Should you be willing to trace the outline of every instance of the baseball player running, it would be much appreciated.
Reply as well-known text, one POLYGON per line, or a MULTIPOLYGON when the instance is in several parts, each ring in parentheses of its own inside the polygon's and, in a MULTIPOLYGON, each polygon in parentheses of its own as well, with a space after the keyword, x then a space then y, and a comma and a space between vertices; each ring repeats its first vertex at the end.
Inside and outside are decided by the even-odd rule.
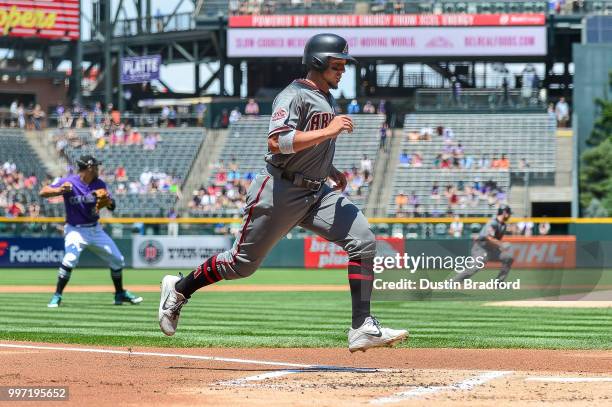
POLYGON ((342 172, 333 166, 336 137, 343 132, 353 132, 353 121, 346 115, 336 115, 336 103, 329 90, 336 89, 345 69, 347 61, 355 61, 348 53, 347 40, 333 34, 319 34, 311 38, 305 46, 303 62, 309 70, 306 79, 295 80, 280 93, 274 101, 268 136, 268 152, 265 158, 266 166, 256 177, 249 188, 241 229, 231 249, 211 257, 185 277, 167 276, 162 279, 159 312, 159 322, 162 332, 168 336, 175 334, 181 309, 196 290, 224 279, 230 280, 248 277, 254 273, 273 246, 292 229, 299 225, 338 245, 348 252, 348 276, 352 300, 352 326, 347 337, 350 352, 384 346, 390 346, 406 338, 408 331, 383 328, 370 313, 370 300, 373 282, 373 261, 376 251, 376 241, 366 218, 354 204, 340 193, 348 184, 342 172), (327 178, 335 182, 335 189, 326 184, 327 178))
MULTIPOLYGON (((505 281, 510 271, 514 259, 509 250, 509 244, 502 242, 503 237, 506 232, 508 219, 511 217, 512 212, 510 207, 506 205, 501 205, 498 209, 497 214, 482 228, 478 237, 472 246, 471 257, 484 257, 485 261, 492 260, 499 260, 502 266, 497 278, 498 281, 505 281)), ((457 275, 453 281, 463 282, 465 279, 470 278, 480 269, 473 267, 457 275)))
POLYGON ((57 308, 61 303, 63 290, 70 279, 72 271, 78 263, 81 253, 87 247, 108 263, 111 271, 111 276, 115 289, 114 305, 120 305, 126 302, 137 304, 142 302, 143 298, 133 294, 123 288, 122 279, 122 270, 124 266, 124 258, 114 242, 105 232, 98 222, 100 209, 106 207, 111 211, 115 209, 116 203, 108 192, 106 184, 98 176, 98 167, 101 163, 90 155, 84 155, 77 160, 78 174, 73 174, 60 179, 54 183, 41 189, 40 196, 44 198, 63 196, 66 213, 66 223, 64 228, 65 254, 59 268, 56 290, 48 305, 49 308, 57 308))

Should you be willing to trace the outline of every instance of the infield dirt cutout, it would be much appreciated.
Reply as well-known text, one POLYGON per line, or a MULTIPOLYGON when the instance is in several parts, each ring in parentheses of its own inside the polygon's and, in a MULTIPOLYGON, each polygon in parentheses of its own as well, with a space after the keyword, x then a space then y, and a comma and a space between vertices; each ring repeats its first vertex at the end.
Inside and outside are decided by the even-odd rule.
POLYGON ((545 402, 556 406, 573 405, 610 405, 612 401, 612 351, 571 351, 490 349, 484 350, 462 349, 376 349, 363 353, 350 354, 347 349, 238 349, 222 348, 194 349, 148 348, 116 348, 0 341, 0 357, 4 365, 0 376, 0 386, 69 386, 70 401, 66 405, 111 406, 119 405, 140 406, 178 406, 211 405, 254 406, 285 405, 309 406, 313 405, 352 406, 357 404, 380 405, 433 405, 447 406, 533 405, 545 402))

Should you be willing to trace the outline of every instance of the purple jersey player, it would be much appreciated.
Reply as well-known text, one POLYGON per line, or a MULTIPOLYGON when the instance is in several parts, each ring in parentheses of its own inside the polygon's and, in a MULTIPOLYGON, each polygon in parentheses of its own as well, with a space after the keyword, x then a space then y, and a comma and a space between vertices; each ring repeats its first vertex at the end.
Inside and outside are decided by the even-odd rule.
MULTIPOLYGON (((106 233, 98 222, 100 216, 96 208, 96 196, 93 191, 107 188, 106 184, 98 177, 98 167, 101 163, 90 155, 83 155, 76 161, 79 169, 78 174, 69 175, 58 180, 54 183, 41 189, 40 196, 46 198, 63 195, 66 212, 66 223, 64 228, 65 254, 59 268, 56 291, 48 305, 49 308, 56 308, 61 304, 63 291, 71 276, 72 270, 78 263, 81 254, 84 249, 88 248, 109 264, 115 289, 114 305, 120 305, 124 302, 135 304, 142 302, 142 298, 131 293, 123 288, 122 279, 122 270, 124 266, 124 258, 114 242, 106 233)), ((116 205, 113 199, 109 210, 114 210, 116 205)))

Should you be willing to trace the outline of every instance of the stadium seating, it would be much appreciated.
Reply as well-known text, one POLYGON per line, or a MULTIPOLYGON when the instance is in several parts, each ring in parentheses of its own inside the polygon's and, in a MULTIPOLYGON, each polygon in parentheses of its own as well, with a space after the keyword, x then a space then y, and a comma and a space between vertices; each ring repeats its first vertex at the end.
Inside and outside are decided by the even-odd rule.
MULTIPOLYGON (((465 155, 470 155, 476 159, 484 155, 490 159, 505 154, 511 162, 511 172, 531 171, 536 172, 555 172, 555 125, 546 114, 414 114, 406 116, 404 124, 404 134, 411 132, 419 132, 424 128, 434 128, 441 126, 452 129, 454 133, 454 142, 461 141, 465 155), (517 168, 521 159, 526 159, 530 168, 523 169, 517 168)), ((420 152, 423 158, 424 165, 431 164, 436 155, 442 152, 444 146, 444 142, 441 137, 434 135, 431 141, 423 141, 409 142, 405 138, 402 142, 402 148, 412 152, 420 152)))
MULTIPOLYGON (((267 151, 266 137, 268 130, 270 116, 261 116, 257 117, 243 116, 239 121, 230 127, 230 133, 219 157, 226 165, 235 159, 238 167, 242 173, 252 172, 257 173, 264 165, 264 157, 267 151)), ((371 161, 374 169, 378 152, 379 140, 378 136, 380 128, 385 120, 384 115, 371 114, 373 115, 358 115, 352 116, 355 124, 355 132, 349 135, 341 135, 337 140, 334 164, 337 168, 343 171, 351 170, 352 167, 360 168, 361 159, 365 153, 371 161)), ((351 196, 351 200, 361 207, 365 204, 367 197, 367 186, 361 196, 351 196)), ((215 174, 211 174, 210 182, 214 179, 215 174)), ((201 213, 197 215, 209 215, 201 213)))
MULTIPOLYGON (((0 166, 7 161, 15 163, 17 171, 21 172, 26 176, 33 174, 37 177, 39 183, 43 181, 47 176, 45 168, 41 161, 26 139, 22 130, 10 129, 4 129, 0 131, 0 166)), ((38 194, 39 187, 32 190, 25 189, 18 191, 16 196, 22 204, 26 204, 39 201, 38 194)))
MULTIPOLYGON (((476 180, 482 182, 493 181, 506 195, 509 191, 511 172, 526 172, 551 173, 555 171, 555 124, 544 114, 414 114, 406 116, 404 124, 404 136, 401 142, 401 149, 410 154, 419 153, 422 158, 422 167, 416 168, 397 164, 393 186, 393 193, 388 204, 387 213, 393 216, 396 212, 395 200, 400 191, 407 195, 414 193, 418 196, 422 212, 441 214, 446 212, 447 206, 439 203, 446 202, 443 196, 439 202, 430 197, 433 181, 437 182, 442 195, 447 184, 455 185, 462 180, 467 186, 476 180), (471 156, 476 160, 485 155, 490 160, 503 154, 510 160, 510 170, 488 169, 442 169, 434 168, 434 158, 443 151, 445 146, 443 137, 434 134, 430 140, 408 140, 408 133, 420 133, 423 128, 435 129, 439 126, 453 129, 453 144, 461 142, 465 156, 471 156), (529 166, 524 168, 518 166, 521 159, 525 159, 529 166)), ((452 212, 463 215, 489 215, 496 209, 485 200, 481 200, 478 204, 455 208, 452 212)))
MULTIPOLYGON (((67 147, 67 154, 72 163, 82 154, 91 153, 101 160, 107 173, 112 173, 120 164, 125 168, 127 177, 131 181, 137 181, 143 171, 162 172, 176 177, 183 182, 186 178, 193 162, 199 151, 204 139, 204 135, 202 129, 142 129, 143 136, 149 131, 161 134, 161 140, 154 150, 143 150, 142 145, 108 145, 103 149, 97 149, 90 133, 84 130, 78 133, 84 144, 82 148, 67 147)), ((118 203, 117 216, 166 216, 168 212, 174 205, 177 199, 177 195, 167 192, 159 193, 114 195, 118 203)), ((110 184, 114 192, 117 181, 110 184)))
MULTIPOLYGON (((398 167, 393 181, 393 194, 388 205, 387 212, 389 216, 393 216, 397 213, 396 198, 398 194, 402 193, 407 196, 413 193, 418 197, 420 206, 419 210, 421 214, 427 214, 439 216, 446 215, 448 208, 447 201, 443 194, 447 185, 455 186, 461 181, 468 187, 475 181, 482 183, 492 181, 507 194, 510 186, 510 177, 508 172, 493 170, 447 170, 420 168, 410 168, 398 167), (431 191, 434 181, 438 184, 441 196, 438 201, 431 197, 431 191)), ((481 199, 474 205, 457 205, 451 212, 464 216, 487 216, 492 214, 497 207, 485 199, 481 199)), ((411 212, 412 208, 408 208, 405 212, 411 212)))

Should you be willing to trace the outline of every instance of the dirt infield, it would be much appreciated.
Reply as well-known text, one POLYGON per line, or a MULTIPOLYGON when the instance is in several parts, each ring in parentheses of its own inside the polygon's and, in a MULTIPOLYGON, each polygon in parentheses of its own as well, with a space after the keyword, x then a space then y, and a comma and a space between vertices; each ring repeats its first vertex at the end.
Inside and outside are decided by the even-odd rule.
POLYGON ((234 406, 305 405, 447 405, 474 406, 498 404, 507 405, 533 405, 543 402, 559 405, 610 405, 612 398, 612 351, 499 350, 439 349, 379 349, 351 355, 346 349, 197 349, 109 348, 0 341, 0 359, 4 362, 0 376, 0 386, 68 386, 70 399, 66 405, 108 406, 113 405, 149 406, 230 405, 234 406))

